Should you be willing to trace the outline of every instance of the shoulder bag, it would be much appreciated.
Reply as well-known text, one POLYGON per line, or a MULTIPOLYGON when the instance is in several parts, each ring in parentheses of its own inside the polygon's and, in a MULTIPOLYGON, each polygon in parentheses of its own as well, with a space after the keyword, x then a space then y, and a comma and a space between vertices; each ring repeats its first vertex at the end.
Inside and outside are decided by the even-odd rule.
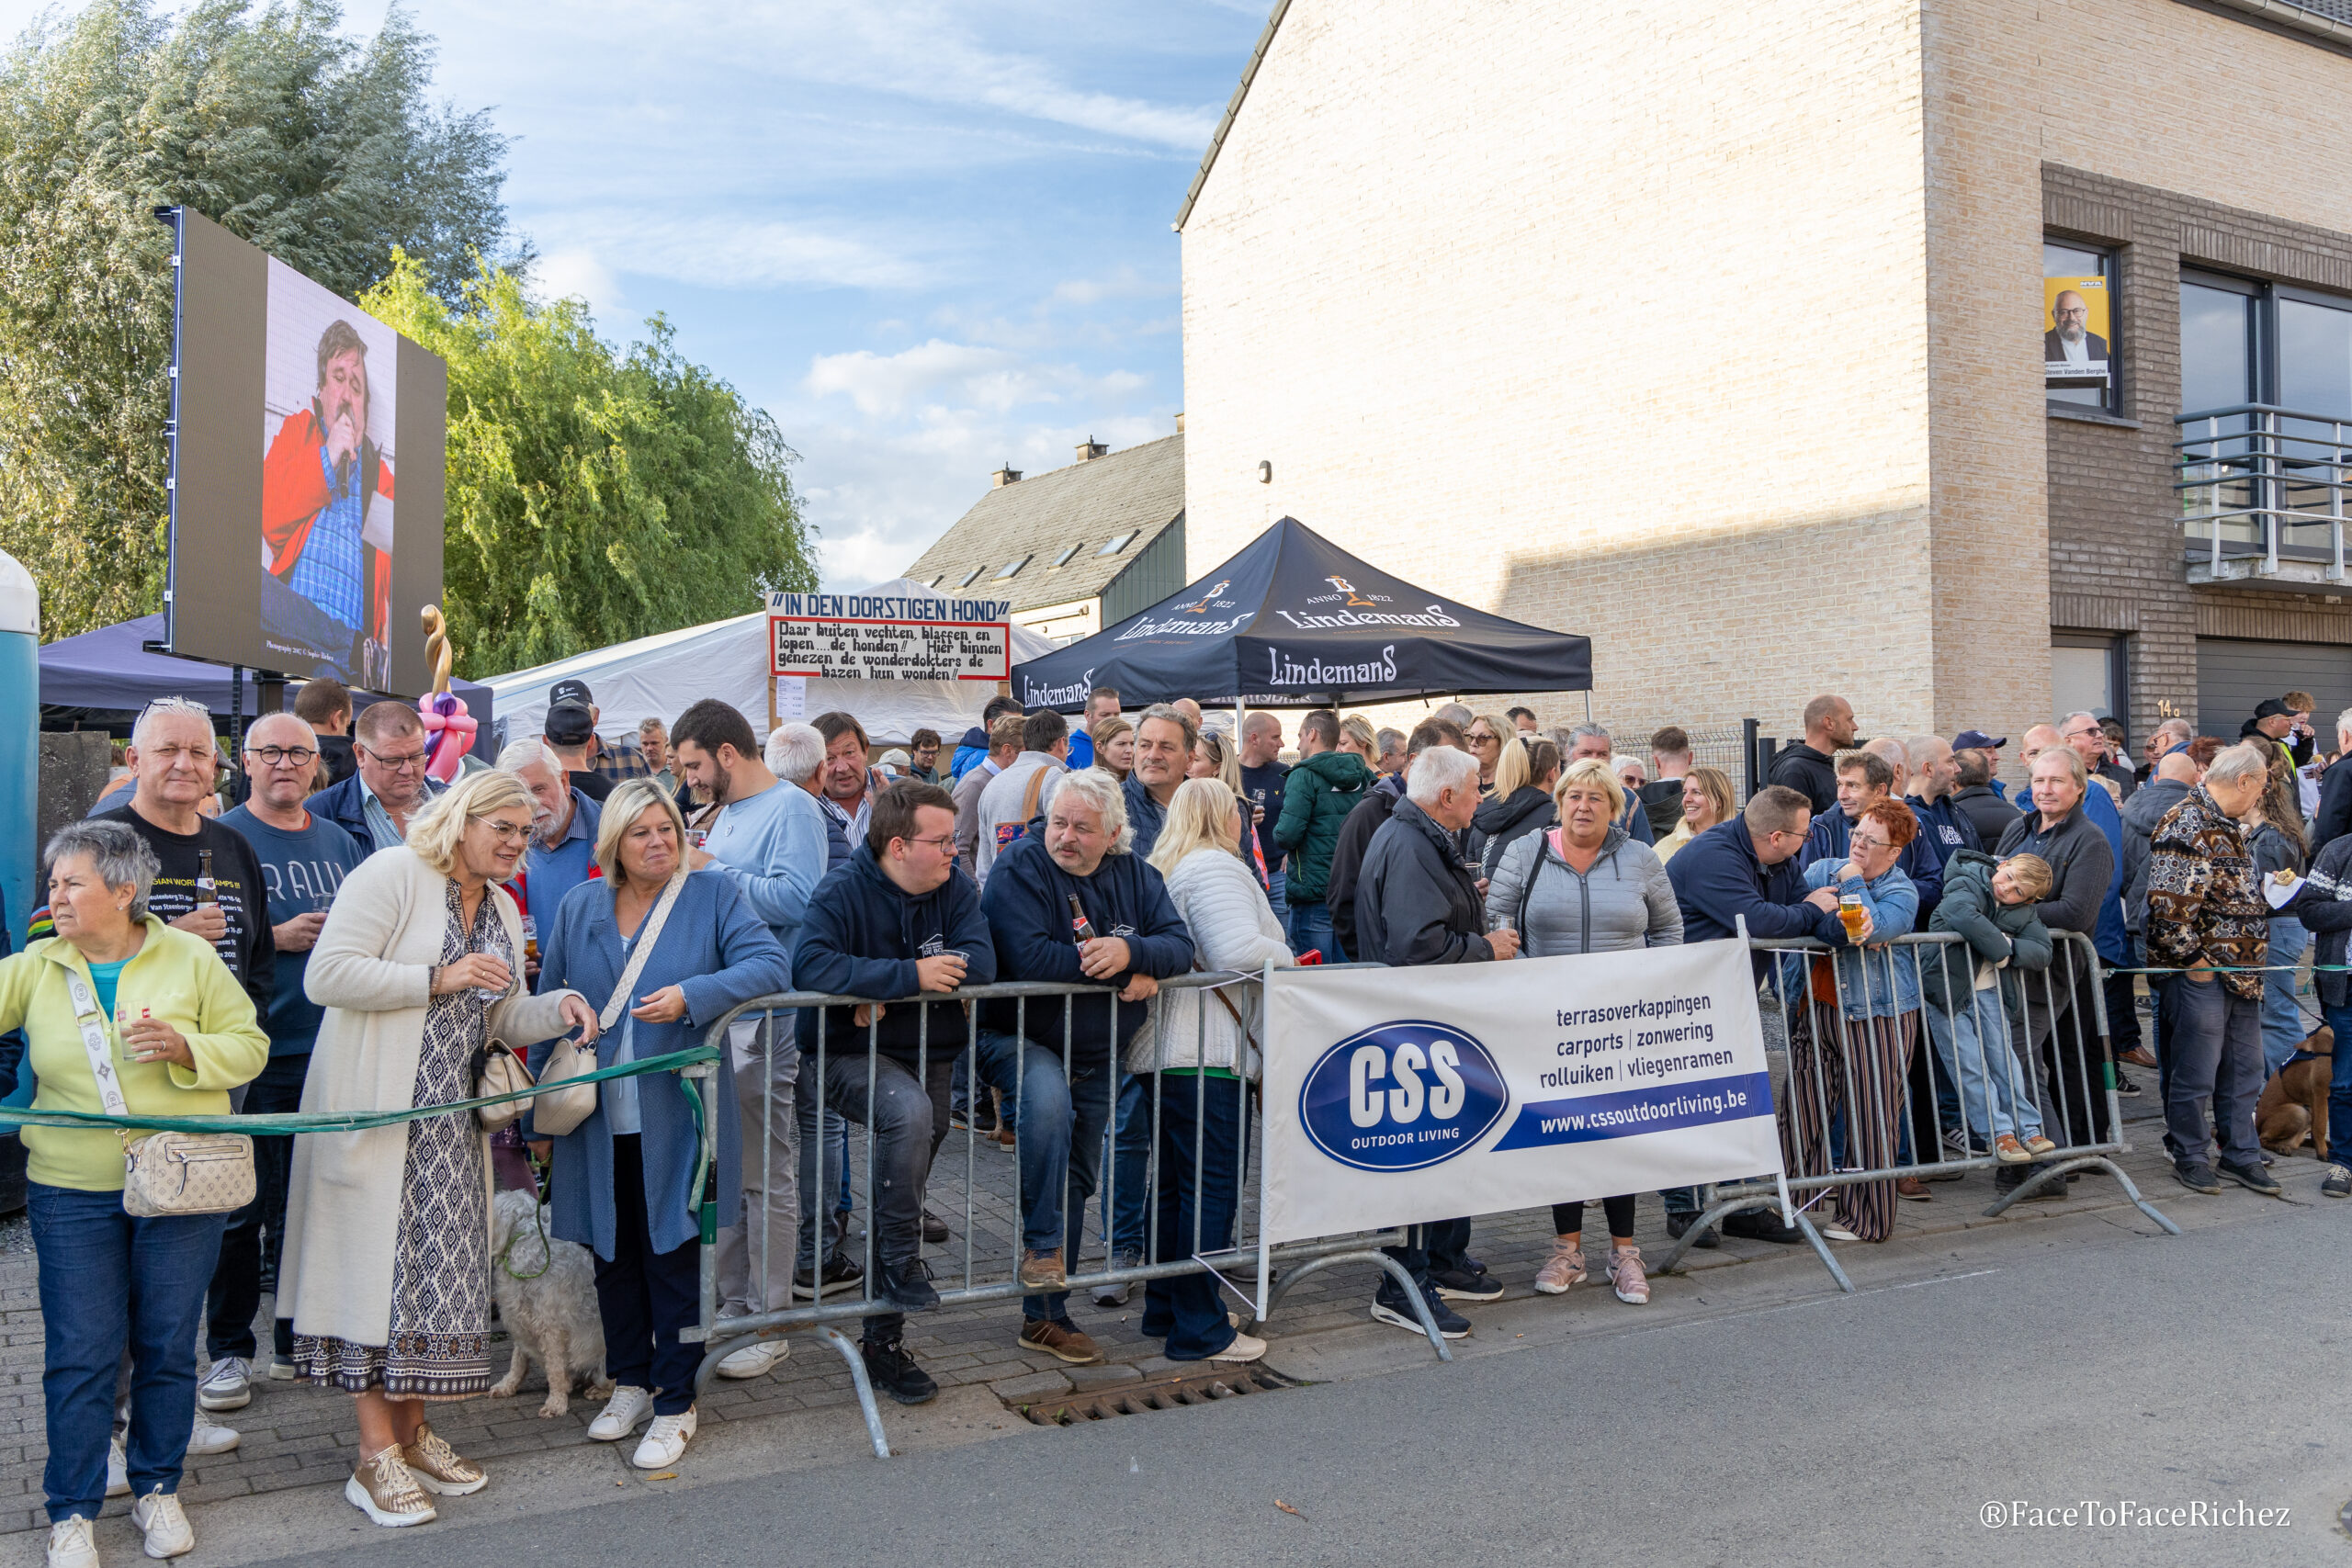
MULTIPOLYGON (((597 1071, 596 1047, 592 1043, 568 1038, 558 1042, 537 1077, 541 1089, 532 1102, 533 1130, 537 1135, 562 1136, 575 1130, 597 1109, 596 1084, 566 1082, 597 1071)), ((608 1032, 618 1020, 683 886, 687 874, 682 866, 671 878, 640 929, 628 961, 599 1018, 600 1031, 608 1032)))
MULTIPOLYGON (((118 1129, 124 1148, 125 1178, 122 1194, 123 1210, 136 1218, 226 1213, 247 1205, 256 1194, 256 1179, 252 1138, 242 1134, 194 1134, 162 1130, 133 1140, 128 1129, 118 1129)), ((68 969, 66 983, 105 1112, 117 1118, 130 1116, 117 1077, 107 1026, 91 987, 78 972, 68 969)))

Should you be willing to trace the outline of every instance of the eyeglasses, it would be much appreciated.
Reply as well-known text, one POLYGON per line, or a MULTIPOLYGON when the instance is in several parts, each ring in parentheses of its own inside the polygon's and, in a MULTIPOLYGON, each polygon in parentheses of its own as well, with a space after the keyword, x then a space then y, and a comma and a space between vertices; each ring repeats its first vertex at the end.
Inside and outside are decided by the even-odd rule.
POLYGON ((956 853, 956 843, 952 833, 929 837, 907 838, 903 841, 910 845, 929 845, 945 856, 956 853))
POLYGON ((495 818, 476 818, 500 841, 513 841, 526 839, 531 832, 531 824, 519 825, 495 818))
POLYGON ((362 745, 355 748, 386 769, 395 773, 404 772, 423 766, 426 753, 421 750, 415 752, 396 756, 387 755, 362 745))
POLYGON ((2098 737, 2104 739, 2104 730, 2095 727, 2090 728, 2073 729, 2062 732, 2062 739, 2070 740, 2088 737, 2098 737))
POLYGON ((1871 850, 1883 850, 1893 848, 1891 840, 1869 838, 1860 835, 1854 835, 1849 840, 1852 847, 1856 849, 1871 850))
POLYGON ((310 766, 320 754, 317 750, 300 747, 267 746, 249 750, 249 754, 266 765, 274 767, 289 765, 299 769, 310 766))
POLYGON ((1473 743, 1481 746, 1498 742, 1500 738, 1490 732, 1481 733, 1475 730, 1467 733, 1465 738, 1473 743))

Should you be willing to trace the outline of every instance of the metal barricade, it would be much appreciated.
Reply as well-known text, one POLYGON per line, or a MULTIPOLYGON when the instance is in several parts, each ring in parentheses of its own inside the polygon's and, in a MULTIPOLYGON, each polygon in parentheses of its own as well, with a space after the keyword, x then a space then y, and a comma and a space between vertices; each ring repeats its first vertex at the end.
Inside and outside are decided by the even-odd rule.
MULTIPOLYGON (((1155 1072, 1125 1072, 1133 1044, 1102 1062, 1075 1049, 1073 1026, 1093 1009, 1109 1010, 1115 1040, 1116 995, 1104 987, 1013 981, 891 999, 793 991, 752 999, 714 1022, 705 1037, 721 1057, 700 1085, 705 1105, 705 1156, 717 1181, 719 1117, 737 1117, 741 1134, 742 1239, 728 1248, 745 1299, 759 1298, 763 1310, 725 1315, 714 1199, 704 1194, 701 1320, 681 1337, 707 1346, 695 1380, 699 1394, 724 1358, 759 1339, 807 1334, 827 1342, 847 1364, 876 1457, 890 1453, 862 1355, 836 1324, 901 1312, 884 1292, 878 1195, 904 1210, 887 1172, 909 1164, 909 1151, 882 1142, 910 1124, 914 1099, 929 1101, 933 1141, 927 1184, 911 1200, 917 1210, 914 1258, 945 1306, 1053 1293, 1020 1282, 1029 1202, 1018 1139, 1058 1140, 1061 1125, 1027 1135, 1019 1122, 1035 1074, 1049 1073, 1032 1111, 1067 1124, 1069 1145, 1059 1235, 1068 1292, 1209 1273, 1247 1302, 1251 1296, 1220 1270, 1258 1258, 1254 1172, 1255 1088, 1244 1072, 1226 1078, 1205 1070, 1209 1021, 1231 1003, 1235 1028, 1253 1011, 1234 994, 1263 984, 1257 974, 1196 974, 1161 981, 1149 1031, 1155 1072), (834 1240, 829 1224, 845 1191, 867 1210, 863 1279, 834 1289, 823 1277, 834 1240), (1231 1145, 1231 1231, 1217 1247, 1202 1197, 1211 1168, 1205 1127, 1231 1145), (960 1007, 961 1027, 934 1039, 932 1005, 921 1010, 912 1061, 881 1045, 886 1011, 922 1003, 960 1007), (1189 1186, 1162 1182, 1160 1148, 1171 1116, 1192 1152, 1189 1186), (1190 1043, 1163 1041, 1171 998, 1195 991, 1190 1043), (944 1268, 932 1274, 919 1229, 928 1214, 947 1224, 944 1268), (993 1089, 1015 1134, 1010 1152, 981 1128, 993 1089), (1101 1267, 1080 1268, 1086 1209, 1099 1202, 1101 1267), (1012 1029, 983 1028, 983 1004, 1012 1002, 1012 1029), (831 1009, 853 1008, 854 1039, 842 1040, 831 1009), (767 1298, 789 1274, 795 1300, 782 1307, 767 1298), (806 1010, 817 1010, 805 1050, 797 1028, 806 1010), (775 1165, 787 1149, 798 1154, 789 1176, 775 1165), (792 1247, 788 1267, 775 1266, 773 1248, 792 1247), (731 1074, 734 1092, 722 1094, 718 1073, 731 1074), (960 1158, 947 1139, 961 1131, 960 1158), (862 1137, 864 1160, 849 1157, 862 1137)), ((1404 1267, 1375 1249, 1393 1231, 1283 1247, 1282 1278, 1257 1310, 1263 1317, 1297 1280, 1339 1262, 1368 1262, 1389 1272, 1416 1304, 1436 1355, 1453 1357, 1404 1267)))
MULTIPOLYGON (((2078 1172, 2104 1172, 2167 1235, 2180 1230, 2145 1198, 2112 1156, 2128 1151, 2109 1047, 2100 964, 2088 936, 2054 931, 2052 962, 2040 972, 2015 971, 2015 998, 2001 969, 1980 989, 1978 959, 1957 933, 1916 933, 1862 948, 1832 949, 1815 939, 1750 940, 1754 950, 1773 954, 1761 987, 1768 1037, 1777 1021, 1787 1044, 1787 1076, 1777 1107, 1788 1191, 1805 1195, 1795 1210, 1796 1224, 1841 1290, 1853 1290, 1808 1212, 1834 1191, 1863 1229, 1891 1231, 1897 1179, 1955 1179, 1973 1170, 2008 1167, 2027 1173, 1984 1211, 1988 1216, 2078 1172), (2004 1160, 1995 1149, 2001 1131, 2019 1136, 2036 1127, 2052 1145, 2026 1161, 2004 1160), (1946 967, 1939 1003, 1928 997, 1927 976, 1957 948, 1962 964, 1946 967)), ((1741 1183, 1712 1188, 1697 1218, 1657 1268, 1673 1272, 1698 1237, 1733 1213, 1779 1206, 1774 1184, 1741 1183)))

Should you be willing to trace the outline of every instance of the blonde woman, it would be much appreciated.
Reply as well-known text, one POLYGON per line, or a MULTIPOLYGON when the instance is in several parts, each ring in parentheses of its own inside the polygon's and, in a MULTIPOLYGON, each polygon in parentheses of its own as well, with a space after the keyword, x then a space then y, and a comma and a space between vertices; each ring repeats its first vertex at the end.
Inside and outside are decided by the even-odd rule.
POLYGON ((1479 762, 1479 784, 1481 794, 1491 798, 1498 794, 1497 774, 1508 742, 1517 735, 1516 726, 1504 717, 1489 714, 1476 716, 1464 726, 1464 746, 1479 762))
MULTIPOLYGON (((1259 997, 1253 987, 1234 985, 1216 992, 1187 987, 1161 991, 1150 1021, 1131 1042, 1125 1060, 1146 1096, 1139 1118, 1158 1107, 1159 1158, 1153 1259, 1165 1260, 1220 1250, 1231 1244, 1246 1137, 1247 1093, 1242 1080, 1258 1078, 1259 997)), ((1264 893, 1238 861, 1238 798, 1220 779, 1193 778, 1178 785, 1148 863, 1166 881, 1168 892, 1192 939, 1200 970, 1253 973, 1295 962, 1264 893)), ((1170 1360, 1248 1361, 1264 1354, 1266 1341, 1238 1333, 1227 1316, 1213 1277, 1191 1275, 1148 1284, 1141 1332, 1165 1340, 1170 1360)))
POLYGON ((1187 780, 1213 778, 1223 784, 1235 798, 1237 818, 1233 841, 1235 856, 1252 870, 1261 888, 1271 886, 1269 874, 1255 833, 1246 832, 1242 825, 1247 809, 1241 803, 1244 797, 1238 747, 1227 738, 1205 729, 1200 732, 1187 773, 1187 780))
POLYGON ((1730 818, 1734 812, 1734 791, 1728 776, 1717 768, 1700 766, 1692 768, 1682 779, 1682 816, 1675 829, 1655 846, 1661 863, 1668 861, 1677 851, 1694 837, 1730 818))
POLYGON ((1552 794, 1561 770, 1561 754, 1554 742, 1513 736, 1506 739, 1495 773, 1493 792, 1478 807, 1473 823, 1481 878, 1490 879, 1503 853, 1521 837, 1550 828, 1557 818, 1552 794))
MULTIPOLYGON (((1489 928, 1518 931, 1522 952, 1532 956, 1615 952, 1681 943, 1681 910, 1657 852, 1628 836, 1619 820, 1624 810, 1624 792, 1606 760, 1586 757, 1566 766, 1555 788, 1559 826, 1521 837, 1500 859, 1492 879, 1487 905, 1489 928)), ((1620 1301, 1645 1305, 1649 1294, 1643 1261, 1633 1237, 1635 1201, 1631 1193, 1607 1197, 1603 1204, 1612 1242, 1607 1269, 1620 1301)), ((1538 1272, 1534 1286, 1540 1293, 1561 1294, 1588 1277, 1581 1235, 1584 1202, 1555 1203, 1554 1252, 1538 1272)))
MULTIPOLYGON (((295 1143, 278 1302, 293 1322, 298 1372, 354 1395, 361 1456, 345 1496, 380 1526, 408 1526, 436 1517, 427 1493, 458 1496, 481 1489, 488 1478, 429 1428, 422 1402, 467 1398, 489 1389, 489 1140, 472 1112, 452 1112, 363 1131, 303 1135, 295 1143)), ((493 1035, 519 1048, 575 1028, 589 1041, 599 1032, 595 1008, 571 989, 534 997, 523 992, 521 917, 500 884, 512 877, 533 826, 533 797, 514 774, 487 771, 467 776, 413 819, 405 843, 376 853, 345 880, 307 965, 306 990, 324 1010, 302 1101, 304 1112, 366 1112, 444 1104, 472 1097, 475 1054, 493 1035)))

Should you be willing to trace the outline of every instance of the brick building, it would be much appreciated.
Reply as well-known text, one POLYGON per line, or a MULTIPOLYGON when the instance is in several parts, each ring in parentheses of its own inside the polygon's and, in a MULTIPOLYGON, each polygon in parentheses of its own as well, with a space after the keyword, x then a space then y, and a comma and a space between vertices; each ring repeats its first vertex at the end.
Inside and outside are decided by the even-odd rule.
POLYGON ((2257 696, 2307 685, 2328 714, 2352 704, 2352 626, 2339 546, 2352 372, 2352 0, 1785 0, 1765 6, 1645 0, 1282 0, 1182 207, 1189 569, 1197 574, 1286 512, 1393 571, 1515 617, 1593 637, 1599 714, 1626 728, 1760 718, 1767 733, 1792 734, 1803 701, 1826 688, 1851 697, 1866 733, 2018 728, 2077 705, 2115 711, 2138 733, 2169 711, 2231 736, 2257 696))

